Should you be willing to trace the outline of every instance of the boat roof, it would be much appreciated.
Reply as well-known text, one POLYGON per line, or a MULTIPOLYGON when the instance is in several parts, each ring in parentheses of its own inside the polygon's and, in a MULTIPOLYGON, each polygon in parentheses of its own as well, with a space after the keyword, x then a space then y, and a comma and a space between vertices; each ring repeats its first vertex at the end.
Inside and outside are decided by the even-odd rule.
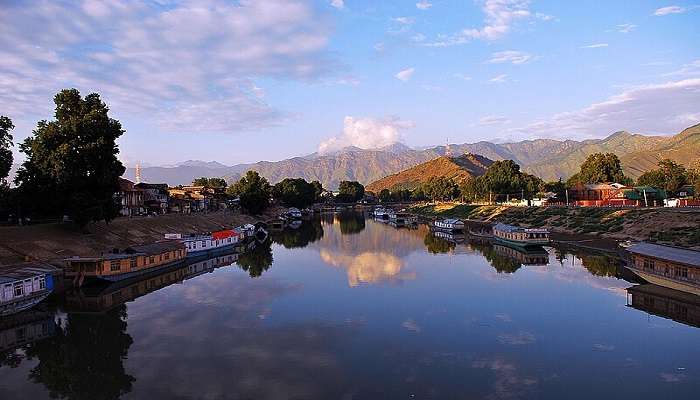
POLYGON ((184 245, 178 241, 162 241, 160 242, 153 243, 142 245, 128 247, 125 251, 125 253, 132 253, 157 254, 169 251, 173 251, 181 249, 184 245))
POLYGON ((498 223, 494 225, 493 229, 505 232, 514 232, 523 231, 524 229, 525 228, 518 227, 511 225, 500 223, 498 223))
POLYGON ((40 263, 29 262, 17 264, 7 265, 0 266, 0 283, 7 283, 52 273, 58 271, 58 269, 50 265, 40 263))
POLYGON ((634 244, 626 249, 631 253, 667 260, 696 267, 700 267, 700 251, 698 251, 677 247, 654 244, 652 243, 643 242, 634 244))
POLYGON ((446 223, 450 223, 452 224, 457 223, 461 223, 462 221, 458 219, 451 218, 447 219, 444 219, 438 222, 446 223))

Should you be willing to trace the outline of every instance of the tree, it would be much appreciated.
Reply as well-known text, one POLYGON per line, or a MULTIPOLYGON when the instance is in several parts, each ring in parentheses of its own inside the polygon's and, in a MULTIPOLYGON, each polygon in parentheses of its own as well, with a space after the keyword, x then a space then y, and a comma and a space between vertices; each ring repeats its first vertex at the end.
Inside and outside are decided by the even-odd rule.
POLYGON ((273 197, 281 201, 284 205, 288 207, 305 208, 313 204, 316 200, 317 188, 302 178, 298 178, 294 179, 290 178, 286 178, 274 186, 272 190, 273 197))
POLYGON ((444 177, 432 177, 424 184, 422 189, 426 196, 432 199, 433 201, 438 200, 451 200, 459 195, 459 188, 452 179, 444 177))
POLYGON ((11 149, 13 145, 13 138, 10 132, 15 128, 10 118, 4 116, 0 116, 0 186, 4 186, 7 185, 6 179, 12 166, 13 156, 11 149))
POLYGON ((336 197, 336 202, 347 203, 357 202, 363 198, 365 189, 363 185, 356 181, 341 181, 339 185, 339 193, 336 197))
POLYGON ((317 180, 315 180, 311 182, 311 184, 314 188, 314 202, 319 202, 324 191, 322 184, 317 180))
POLYGON ((117 157, 119 151, 116 141, 124 132, 119 121, 108 117, 109 109, 96 92, 82 98, 78 90, 68 89, 60 92, 53 98, 56 105, 55 120, 39 122, 31 137, 27 138, 20 146, 20 151, 26 155, 26 159, 19 170, 15 181, 19 186, 22 205, 27 205, 35 212, 51 215, 61 214, 67 215, 79 226, 85 226, 89 221, 110 220, 118 215, 119 207, 114 195, 119 191, 119 178, 126 170, 117 157))
POLYGON ((571 177, 567 182, 567 186, 573 186, 577 184, 614 182, 625 184, 630 184, 632 180, 624 175, 619 158, 614 153, 595 153, 588 156, 581 166, 579 172, 571 177))
POLYGON ((255 215, 260 213, 268 207, 271 191, 270 185, 266 178, 260 176, 256 171, 249 170, 239 181, 227 189, 228 194, 239 197, 241 207, 247 212, 255 215))
POLYGON ((694 185, 695 197, 700 199, 700 159, 698 159, 688 168, 687 172, 687 176, 688 184, 694 185))
POLYGON ((210 178, 205 177, 201 177, 193 180, 192 185, 195 186, 203 186, 209 188, 227 188, 227 181, 223 178, 218 178, 214 177, 210 178))
POLYGON ((662 188, 667 191, 675 192, 688 182, 688 174, 685 168, 682 166, 669 159, 663 159, 658 164, 659 168, 645 172, 638 179, 638 185, 646 186, 650 186, 658 188, 662 188))
POLYGON ((378 197, 381 202, 387 202, 391 201, 392 198, 391 193, 389 190, 389 189, 384 188, 379 192, 379 196, 378 197))

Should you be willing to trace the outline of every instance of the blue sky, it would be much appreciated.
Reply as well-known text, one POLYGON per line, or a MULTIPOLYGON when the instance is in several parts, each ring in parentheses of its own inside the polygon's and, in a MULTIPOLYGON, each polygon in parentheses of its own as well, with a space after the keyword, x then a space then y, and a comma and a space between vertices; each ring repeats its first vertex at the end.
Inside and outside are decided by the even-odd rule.
POLYGON ((0 113, 15 120, 17 141, 28 136, 38 120, 52 118, 52 95, 62 88, 75 87, 85 94, 98 91, 127 131, 120 141, 121 157, 127 164, 170 164, 189 159, 216 160, 227 164, 279 159, 354 145, 368 149, 399 141, 415 146, 478 141, 511 141, 535 138, 600 138, 618 130, 655 134, 672 134, 700 120, 700 3, 684 1, 622 1, 596 2, 501 0, 453 1, 445 0, 377 1, 341 0, 187 1, 2 1, 0 13, 0 113))

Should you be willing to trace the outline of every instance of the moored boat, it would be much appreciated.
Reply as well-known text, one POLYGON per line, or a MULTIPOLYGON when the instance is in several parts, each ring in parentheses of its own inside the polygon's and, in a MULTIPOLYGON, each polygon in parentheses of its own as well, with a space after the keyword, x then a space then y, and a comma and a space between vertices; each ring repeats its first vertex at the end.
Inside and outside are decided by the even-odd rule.
POLYGON ((302 211, 298 209, 293 207, 288 209, 284 215, 286 218, 294 220, 301 219, 302 217, 302 211))
POLYGON ((388 210, 383 207, 378 207, 373 210, 373 216, 376 218, 385 220, 389 218, 389 214, 388 210))
POLYGON ((197 257, 202 255, 228 251, 236 245, 240 240, 241 234, 235 230, 224 230, 200 235, 194 234, 190 235, 174 234, 166 234, 165 239, 178 241, 183 243, 187 251, 187 258, 197 257))
POLYGON ((643 242, 630 245, 627 249, 629 256, 626 265, 632 271, 646 282, 694 294, 700 296, 700 251, 670 246, 643 242))
POLYGON ((175 240, 167 240, 150 244, 129 247, 122 251, 116 250, 112 252, 95 257, 86 257, 76 256, 66 259, 65 277, 74 279, 74 284, 81 285, 84 279, 99 279, 111 281, 117 281, 145 274, 183 262, 187 256, 187 249, 182 242, 175 240))
POLYGON ((493 226, 493 236, 496 240, 518 246, 539 246, 549 244, 549 230, 542 228, 537 228, 531 229, 499 223, 493 226))
POLYGON ((431 224, 431 228, 435 230, 440 230, 446 232, 463 232, 465 228, 464 222, 458 219, 444 219, 442 220, 437 220, 431 224))
POLYGON ((57 270, 52 266, 36 263, 23 263, 19 264, 0 266, 0 317, 17 313, 31 308, 46 298, 53 290, 54 286, 53 275, 57 270))

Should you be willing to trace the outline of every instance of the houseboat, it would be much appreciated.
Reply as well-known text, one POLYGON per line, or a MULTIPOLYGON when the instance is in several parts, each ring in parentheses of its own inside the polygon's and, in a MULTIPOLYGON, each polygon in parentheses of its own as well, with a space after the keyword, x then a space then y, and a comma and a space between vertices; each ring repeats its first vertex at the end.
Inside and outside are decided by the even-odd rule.
POLYGON ((501 244, 494 244, 493 248, 496 254, 509 258, 518 262, 523 265, 530 266, 545 266, 549 264, 549 253, 541 246, 529 246, 525 248, 518 246, 512 246, 505 243, 501 244))
POLYGON ((445 231, 435 230, 431 233, 434 237, 446 240, 453 243, 458 244, 464 243, 466 236, 461 233, 447 232, 445 231))
POLYGON ((378 207, 373 210, 373 216, 378 219, 385 220, 389 219, 389 211, 383 207, 378 207))
POLYGON ((56 268, 46 265, 35 263, 24 263, 20 264, 0 266, 0 317, 17 313, 31 308, 46 298, 54 289, 53 273, 57 272, 56 268))
POLYGON ((239 242, 241 234, 235 230, 224 230, 200 235, 165 234, 165 239, 181 242, 186 248, 188 258, 198 257, 205 254, 208 255, 229 251, 239 242))
POLYGON ((700 296, 700 251, 642 242, 627 247, 628 257, 627 267, 646 282, 694 294, 700 296))
POLYGON ((284 215, 287 218, 293 220, 297 220, 302 218, 302 212, 298 209, 293 207, 288 209, 284 215))
POLYGON ((65 274, 66 278, 72 278, 77 285, 81 285, 84 279, 99 279, 111 281, 118 281, 146 274, 183 262, 187 256, 187 249, 182 242, 175 240, 169 240, 161 242, 130 247, 122 251, 116 250, 111 253, 104 254, 98 257, 86 257, 74 256, 65 260, 66 264, 65 274))
POLYGON ((537 246, 549 244, 549 230, 540 228, 532 229, 525 228, 499 223, 493 226, 493 236, 496 240, 518 246, 537 246))
POLYGON ((627 306, 664 318, 671 319, 675 321, 686 325, 700 328, 700 296, 652 284, 643 284, 633 286, 627 289, 627 306))
POLYGON ((412 224, 416 222, 415 218, 409 213, 401 212, 390 211, 388 214, 388 220, 397 224, 402 224, 407 225, 412 224))
POLYGON ((431 228, 442 231, 447 232, 455 232, 455 233, 464 231, 465 225, 461 220, 457 219, 445 219, 441 220, 438 220, 432 223, 431 228))

